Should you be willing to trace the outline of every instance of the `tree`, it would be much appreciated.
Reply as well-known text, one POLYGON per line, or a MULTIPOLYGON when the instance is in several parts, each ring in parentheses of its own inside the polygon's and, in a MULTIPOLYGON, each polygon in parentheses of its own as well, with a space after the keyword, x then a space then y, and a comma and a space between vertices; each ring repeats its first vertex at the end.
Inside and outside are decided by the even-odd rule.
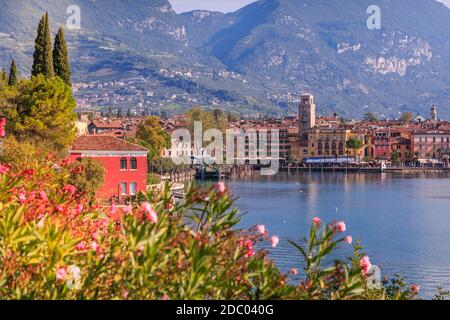
POLYGON ((112 106, 109 106, 108 109, 108 113, 107 115, 110 119, 112 117, 113 113, 113 111, 112 106))
POLYGON ((99 162, 93 159, 89 158, 83 158, 83 159, 71 165, 73 170, 68 180, 68 183, 75 186, 77 190, 85 194, 91 199, 95 197, 96 193, 103 184, 104 180, 105 172, 103 165, 99 162), (79 167, 82 170, 74 170, 79 167))
POLYGON ((391 162, 395 164, 398 164, 399 163, 399 159, 400 155, 398 151, 396 150, 394 150, 390 155, 391 162))
POLYGON ((129 108, 126 113, 126 117, 131 118, 132 116, 131 111, 129 108))
POLYGON ((409 112, 404 112, 400 118, 399 121, 405 124, 410 122, 412 121, 414 117, 413 113, 409 112))
POLYGON ((13 86, 17 84, 18 82, 18 75, 17 66, 15 60, 13 59, 11 64, 9 76, 8 80, 8 84, 9 86, 13 86))
POLYGON ((160 118, 155 116, 151 116, 146 118, 141 122, 139 123, 136 134, 136 139, 140 140, 139 143, 150 150, 148 158, 151 159, 158 158, 164 149, 165 148, 170 148, 171 143, 170 136, 165 132, 160 123, 160 118))
POLYGON ((346 143, 346 148, 349 149, 353 150, 353 152, 355 160, 356 160, 358 150, 362 148, 365 145, 359 139, 355 138, 350 138, 346 143))
POLYGON ((67 85, 58 77, 50 79, 45 78, 42 74, 29 80, 23 80, 16 86, 0 90, 0 99, 5 101, 4 107, 0 109, 0 113, 7 118, 7 130, 12 134, 20 141, 24 140, 31 141, 40 145, 45 145, 56 151, 63 151, 74 141, 76 132, 75 126, 76 114, 74 111, 76 104, 71 91, 71 87, 67 85))
POLYGON ((116 117, 119 118, 123 118, 123 113, 122 108, 118 108, 117 110, 116 117))
POLYGON ((202 123, 202 127, 203 133, 209 129, 217 129, 221 131, 221 132, 225 132, 227 127, 227 116, 225 113, 216 111, 217 112, 205 110, 199 107, 196 107, 189 110, 186 114, 189 132, 190 131, 192 135, 194 131, 194 124, 198 121, 202 123))
POLYGON ((69 57, 67 44, 65 38, 64 31, 61 26, 56 36, 54 45, 53 54, 53 62, 55 75, 60 77, 66 84, 71 85, 71 70, 69 57))
POLYGON ((369 113, 364 114, 364 121, 373 122, 377 122, 378 120, 378 119, 375 115, 375 114, 371 112, 367 112, 369 113))
POLYGON ((32 76, 37 76, 40 74, 44 75, 46 78, 50 78, 54 76, 54 71, 52 49, 51 36, 49 22, 48 11, 41 19, 38 27, 37 36, 35 40, 35 49, 33 57, 32 76))
POLYGON ((88 120, 91 121, 93 121, 95 118, 95 116, 93 112, 89 112, 88 116, 88 120))
POLYGON ((0 73, 0 87, 7 84, 8 76, 7 72, 5 70, 1 70, 0 73))

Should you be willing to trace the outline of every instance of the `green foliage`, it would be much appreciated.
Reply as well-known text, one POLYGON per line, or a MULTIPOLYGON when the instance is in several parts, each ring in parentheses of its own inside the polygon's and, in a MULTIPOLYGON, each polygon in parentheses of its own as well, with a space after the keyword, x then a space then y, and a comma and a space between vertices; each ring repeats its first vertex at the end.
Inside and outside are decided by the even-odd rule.
POLYGON ((148 158, 150 159, 154 159, 159 157, 164 149, 165 148, 170 148, 171 144, 170 136, 165 132, 160 123, 160 118, 155 116, 151 116, 146 118, 140 122, 137 129, 136 136, 137 142, 148 149, 149 153, 148 158))
POLYGON ((171 158, 164 158, 158 157, 160 158, 153 159, 149 159, 148 164, 149 169, 151 172, 155 172, 163 174, 178 171, 188 170, 191 166, 186 164, 182 164, 178 165, 173 162, 171 158))
POLYGON ((104 180, 105 172, 103 165, 99 162, 93 159, 89 158, 84 158, 79 161, 71 165, 71 175, 69 176, 68 183, 75 186, 77 190, 85 195, 90 199, 95 197, 96 193, 103 184, 104 180))
POLYGON ((188 129, 193 136, 194 132, 194 122, 200 121, 202 125, 202 133, 209 129, 219 129, 222 133, 226 131, 228 121, 227 120, 227 115, 219 110, 211 110, 213 111, 203 109, 199 107, 195 107, 186 112, 186 116, 188 129))
POLYGON ((365 116, 363 117, 364 121, 373 122, 379 121, 378 120, 378 119, 374 113, 370 112, 367 113, 363 115, 365 116))
POLYGON ((6 71, 4 70, 0 70, 0 87, 5 85, 6 84, 8 79, 8 75, 6 71))
POLYGON ((17 86, 0 90, 0 101, 4 100, 3 108, 0 109, 0 113, 7 118, 7 132, 14 135, 20 142, 24 140, 49 146, 57 151, 62 151, 74 141, 76 132, 75 127, 76 115, 74 111, 75 105, 75 101, 72 95, 71 88, 58 78, 49 79, 41 75, 28 80, 23 80, 17 86))
POLYGON ((12 60, 8 81, 8 85, 11 86, 13 86, 17 84, 18 82, 18 73, 17 66, 15 60, 12 60))
POLYGON ((68 49, 67 44, 65 38, 64 31, 61 26, 56 36, 54 45, 53 54, 53 62, 55 75, 61 78, 66 84, 71 85, 71 70, 68 49))
POLYGON ((411 112, 406 112, 404 113, 403 113, 399 120, 401 122, 405 124, 411 122, 414 118, 414 114, 411 112))
POLYGON ((335 239, 340 233, 334 223, 321 228, 313 224, 306 246, 294 244, 303 255, 305 262, 305 279, 298 284, 281 272, 270 259, 267 251, 259 248, 269 241, 267 232, 262 232, 257 228, 241 230, 235 228, 240 219, 238 210, 223 184, 219 184, 209 189, 201 190, 192 185, 187 188, 184 200, 175 204, 168 183, 163 190, 140 194, 141 206, 120 208, 113 205, 108 208, 89 203, 84 193, 67 184, 74 169, 64 161, 58 163, 50 157, 30 164, 24 163, 17 166, 0 166, 0 296, 4 299, 97 299, 101 300, 122 299, 237 299, 241 300, 288 299, 412 299, 417 297, 417 290, 409 290, 395 282, 378 291, 366 288, 366 276, 358 264, 362 255, 357 246, 350 264, 336 259, 331 266, 322 267, 327 258, 344 239, 335 239))
POLYGON ((393 151, 390 155, 390 158, 392 162, 392 163, 397 164, 399 163, 399 159, 400 155, 398 151, 397 150, 393 151))
POLYGON ((357 152, 357 151, 361 149, 364 145, 362 141, 356 138, 350 138, 350 139, 346 141, 346 148, 349 149, 353 150, 353 153, 356 160, 357 152))
POLYGON ((37 160, 42 158, 44 154, 47 150, 43 150, 42 146, 38 151, 36 146, 32 143, 26 141, 18 142, 14 136, 8 136, 3 142, 3 151, 0 156, 0 160, 4 163, 14 163, 18 164, 26 162, 31 159, 35 159, 37 160), (43 154, 39 153, 39 150, 44 152, 43 154))
POLYGON ((152 173, 148 173, 147 176, 147 185, 156 185, 161 183, 161 176, 158 174, 152 173))
POLYGON ((32 76, 37 76, 41 74, 47 78, 51 78, 55 75, 54 70, 51 37, 49 19, 48 12, 42 16, 39 24, 35 41, 35 49, 33 57, 32 76))

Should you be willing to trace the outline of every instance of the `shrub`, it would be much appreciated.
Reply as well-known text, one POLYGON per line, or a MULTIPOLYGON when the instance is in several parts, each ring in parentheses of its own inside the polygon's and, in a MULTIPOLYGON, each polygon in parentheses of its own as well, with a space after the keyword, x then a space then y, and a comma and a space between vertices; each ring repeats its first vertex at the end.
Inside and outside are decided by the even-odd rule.
MULTIPOLYGON (((333 223, 322 227, 316 222, 312 227, 307 249, 297 244, 297 248, 304 254, 306 263, 305 278, 297 285, 289 275, 283 274, 269 258, 268 250, 260 249, 262 241, 277 246, 278 239, 275 235, 270 238, 264 225, 247 230, 235 229, 240 217, 232 199, 222 183, 203 191, 191 185, 187 190, 185 200, 175 204, 167 184, 164 190, 139 195, 142 201, 139 205, 119 208, 114 205, 105 208, 88 202, 84 193, 78 191, 75 186, 66 184, 71 169, 66 160, 56 165, 50 157, 38 166, 0 166, 0 298, 7 299, 347 299, 388 298, 384 290, 372 293, 366 288, 367 264, 358 251, 350 264, 338 260, 330 267, 322 268, 322 261, 339 244, 349 238, 337 239, 346 227, 340 223, 333 223)), ((413 298, 417 292, 398 288, 392 298, 413 298)))

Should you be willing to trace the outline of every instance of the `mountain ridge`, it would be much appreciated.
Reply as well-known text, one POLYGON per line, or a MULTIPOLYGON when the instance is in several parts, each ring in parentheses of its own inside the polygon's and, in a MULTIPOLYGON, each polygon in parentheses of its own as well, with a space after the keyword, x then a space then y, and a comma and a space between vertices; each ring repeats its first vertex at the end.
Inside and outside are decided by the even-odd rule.
POLYGON ((198 86, 206 97, 202 101, 220 100, 219 106, 281 114, 296 112, 291 100, 304 91, 314 92, 321 113, 338 112, 343 115, 360 115, 368 111, 376 111, 380 116, 395 117, 399 112, 410 111, 424 114, 431 105, 436 103, 446 117, 450 116, 450 62, 447 58, 450 52, 450 10, 434 0, 396 1, 380 0, 382 30, 370 30, 366 28, 367 8, 372 2, 364 0, 309 1, 305 0, 261 0, 228 14, 199 10, 176 14, 167 0, 107 0, 37 0, 12 2, 0 0, 3 10, 0 14, 0 66, 6 67, 13 56, 17 58, 23 75, 28 72, 31 61, 35 28, 41 12, 49 10, 54 33, 67 17, 66 10, 69 5, 79 5, 82 11, 81 31, 67 30, 75 81, 90 81, 141 76, 160 78, 159 86, 164 92, 168 85, 180 92, 192 92, 198 86), (190 70, 199 74, 198 78, 173 80, 164 78, 160 70, 190 70), (225 81, 216 75, 225 71, 237 74, 225 81))

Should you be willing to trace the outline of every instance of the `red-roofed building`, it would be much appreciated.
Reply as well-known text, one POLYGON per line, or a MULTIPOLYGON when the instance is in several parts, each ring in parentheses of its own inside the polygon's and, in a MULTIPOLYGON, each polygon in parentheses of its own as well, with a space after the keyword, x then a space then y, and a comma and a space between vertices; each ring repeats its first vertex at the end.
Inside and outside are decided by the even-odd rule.
POLYGON ((140 192, 145 192, 147 187, 147 158, 148 150, 140 146, 112 136, 104 135, 80 135, 70 149, 70 158, 73 162, 86 157, 94 159, 102 163, 105 169, 105 177, 103 186, 98 190, 97 197, 104 199, 109 199, 116 196, 120 198, 135 195, 140 192))

